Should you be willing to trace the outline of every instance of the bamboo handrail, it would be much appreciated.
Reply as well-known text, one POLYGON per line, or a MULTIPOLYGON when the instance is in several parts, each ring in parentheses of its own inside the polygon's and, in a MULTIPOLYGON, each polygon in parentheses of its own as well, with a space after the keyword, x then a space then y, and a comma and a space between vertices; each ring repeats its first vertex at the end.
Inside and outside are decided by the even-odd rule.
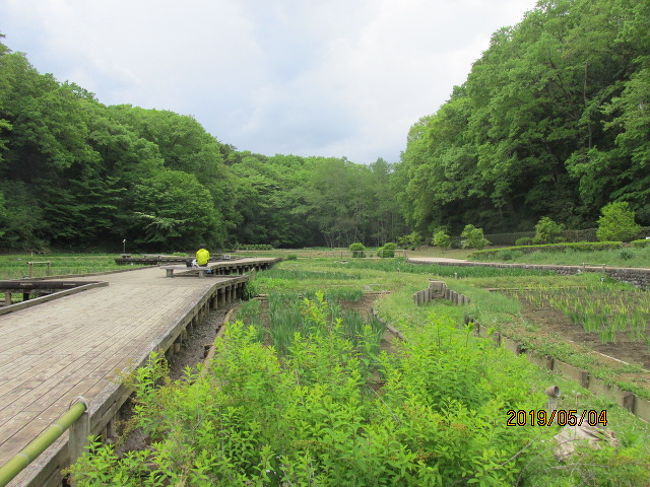
POLYGON ((52 425, 7 462, 0 467, 0 487, 4 487, 45 450, 50 446, 76 421, 81 417, 88 407, 84 401, 79 401, 72 406, 52 425))

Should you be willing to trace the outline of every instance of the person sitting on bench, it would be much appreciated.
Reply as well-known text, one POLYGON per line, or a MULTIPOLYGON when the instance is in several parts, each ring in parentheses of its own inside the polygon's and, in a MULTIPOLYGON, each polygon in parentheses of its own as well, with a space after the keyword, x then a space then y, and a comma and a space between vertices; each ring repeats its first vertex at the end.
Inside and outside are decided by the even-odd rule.
POLYGON ((192 263, 193 266, 206 267, 210 259, 210 255, 209 251, 204 247, 208 246, 202 243, 199 250, 196 253, 196 257, 192 263))

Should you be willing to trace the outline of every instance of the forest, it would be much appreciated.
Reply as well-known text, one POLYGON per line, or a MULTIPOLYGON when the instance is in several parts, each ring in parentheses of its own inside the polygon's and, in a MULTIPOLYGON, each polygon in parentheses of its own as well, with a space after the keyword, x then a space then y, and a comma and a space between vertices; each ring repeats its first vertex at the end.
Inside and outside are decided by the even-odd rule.
POLYGON ((498 30, 465 81, 435 113, 421 118, 410 128, 401 160, 390 163, 380 158, 371 165, 357 164, 344 158, 262 155, 240 150, 210 134, 191 116, 127 105, 106 106, 84 88, 38 72, 23 55, 0 43, 0 249, 120 249, 124 237, 130 249, 183 250, 204 242, 221 248, 240 243, 268 243, 276 247, 341 246, 358 241, 378 246, 415 230, 425 237, 442 228, 457 235, 468 222, 491 232, 529 230, 545 215, 574 229, 593 227, 601 207, 612 201, 628 201, 640 224, 650 225, 650 3, 631 0, 542 0, 518 25, 498 30))

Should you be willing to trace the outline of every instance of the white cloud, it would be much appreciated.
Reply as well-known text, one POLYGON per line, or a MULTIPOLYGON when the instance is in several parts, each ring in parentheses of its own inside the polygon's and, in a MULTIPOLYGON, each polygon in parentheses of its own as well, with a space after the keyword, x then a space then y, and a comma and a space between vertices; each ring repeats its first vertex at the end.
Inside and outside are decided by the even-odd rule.
POLYGON ((518 22, 535 0, 418 0, 310 1, 290 0, 229 2, 225 0, 182 2, 166 0, 106 0, 89 2, 82 0, 9 0, 0 5, 0 30, 6 34, 9 48, 25 51, 39 71, 52 72, 61 80, 69 79, 96 93, 102 103, 128 103, 192 114, 220 139, 241 148, 266 153, 346 156, 354 161, 369 162, 381 156, 394 161, 404 148, 408 127, 423 115, 435 111, 448 97, 454 84, 462 84, 473 62, 488 46, 491 33, 499 27, 518 22))

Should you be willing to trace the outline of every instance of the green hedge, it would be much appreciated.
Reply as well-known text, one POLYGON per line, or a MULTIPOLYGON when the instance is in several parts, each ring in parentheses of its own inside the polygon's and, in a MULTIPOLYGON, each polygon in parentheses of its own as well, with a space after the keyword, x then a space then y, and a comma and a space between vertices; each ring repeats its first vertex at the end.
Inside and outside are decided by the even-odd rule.
POLYGON ((650 239, 637 239, 639 240, 634 240, 629 243, 634 247, 642 248, 645 247, 650 246, 650 239))
POLYGON ((521 251, 525 253, 530 253, 538 251, 545 252, 553 252, 562 251, 569 249, 580 251, 591 251, 616 249, 622 247, 622 242, 574 242, 550 244, 529 245, 505 247, 494 249, 489 249, 476 251, 471 254, 471 258, 477 258, 488 255, 494 255, 503 251, 521 251))

